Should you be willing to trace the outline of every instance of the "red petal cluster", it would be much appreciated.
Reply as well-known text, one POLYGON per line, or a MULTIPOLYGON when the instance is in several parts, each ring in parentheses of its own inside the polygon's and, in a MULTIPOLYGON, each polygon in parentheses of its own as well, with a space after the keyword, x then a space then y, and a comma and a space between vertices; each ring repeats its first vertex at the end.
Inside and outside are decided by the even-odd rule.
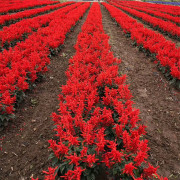
POLYGON ((50 21, 49 26, 43 28, 39 28, 37 32, 32 33, 26 40, 19 43, 13 48, 11 48, 0 53, 0 114, 3 114, 3 117, 7 118, 13 113, 14 109, 13 107, 16 101, 16 95, 20 92, 22 92, 29 89, 29 85, 33 83, 37 78, 38 74, 41 74, 47 71, 47 67, 50 62, 50 58, 47 56, 50 54, 49 49, 52 48, 57 48, 63 44, 65 39, 66 35, 70 30, 82 16, 91 4, 89 3, 76 3, 66 7, 58 11, 54 14, 50 21))
POLYGON ((0 4, 3 4, 3 7, 0 8, 0 13, 4 14, 10 12, 12 12, 28 8, 32 8, 38 6, 46 5, 50 4, 54 4, 58 2, 57 1, 53 1, 55 2, 48 0, 41 1, 39 0, 29 0, 31 1, 23 0, 16 0, 12 2, 13 1, 7 0, 6 2, 2 1, 4 2, 0 4))
MULTIPOLYGON (((138 22, 133 18, 129 16, 117 8, 113 6, 106 3, 102 3, 106 8, 109 12, 112 17, 113 18, 114 18, 121 27, 125 33, 130 33, 131 35, 131 39, 135 41, 139 47, 140 46, 142 45, 145 49, 150 51, 151 53, 156 55, 156 58, 163 68, 164 67, 170 69, 170 74, 171 72, 172 77, 176 78, 180 81, 180 48, 176 48, 176 44, 171 41, 165 39, 163 35, 156 32, 150 29, 144 27, 143 24, 138 22)), ((179 27, 177 30, 180 33, 179 27)))
POLYGON ((93 3, 85 23, 82 28, 82 31, 79 35, 75 47, 76 53, 69 61, 70 65, 66 73, 67 77, 67 81, 66 85, 62 86, 62 92, 59 96, 59 112, 52 115, 56 127, 55 131, 58 138, 57 142, 50 143, 50 147, 59 159, 59 170, 62 178, 79 180, 85 175, 88 168, 92 169, 99 165, 103 165, 110 171, 119 165, 120 170, 116 175, 132 178, 138 180, 146 178, 151 179, 156 172, 156 168, 154 168, 146 162, 148 157, 147 150, 148 152, 147 140, 142 140, 141 136, 145 133, 145 127, 140 124, 139 114, 139 110, 133 108, 132 105, 131 94, 125 82, 125 76, 118 76, 118 65, 120 61, 114 57, 111 51, 108 42, 109 37, 104 32, 102 24, 102 15, 98 3, 93 3), (62 146, 66 146, 68 149, 66 156, 62 150, 62 146), (140 174, 134 172, 136 171, 140 172, 140 174), (58 147, 60 144, 60 151, 58 147))

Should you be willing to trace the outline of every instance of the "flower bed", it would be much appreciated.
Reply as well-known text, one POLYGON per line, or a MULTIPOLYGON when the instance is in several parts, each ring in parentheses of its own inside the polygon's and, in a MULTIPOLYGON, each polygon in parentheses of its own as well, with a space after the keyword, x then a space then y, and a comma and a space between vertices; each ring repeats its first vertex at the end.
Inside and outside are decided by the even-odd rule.
POLYGON ((124 1, 112 0, 115 2, 128 5, 132 5, 136 7, 141 7, 152 10, 159 11, 163 13, 170 14, 176 16, 180 16, 180 7, 168 5, 169 6, 165 5, 157 4, 153 4, 145 2, 131 1, 124 1))
POLYGON ((73 3, 71 2, 67 2, 69 3, 63 3, 54 5, 50 5, 43 7, 35 9, 29 10, 24 11, 9 15, 1 15, 0 18, 0 25, 6 26, 10 24, 14 23, 22 19, 23 18, 31 17, 45 13, 47 13, 51 11, 51 10, 55 10, 66 5, 71 4, 73 3))
POLYGON ((163 19, 167 21, 170 21, 177 24, 178 25, 180 25, 180 17, 175 17, 171 15, 163 13, 162 12, 151 9, 147 9, 146 7, 138 7, 131 4, 127 4, 129 5, 121 3, 121 5, 132 8, 133 9, 135 9, 139 11, 144 12, 152 16, 158 17, 163 19))
POLYGON ((16 46, 8 51, 4 50, 0 55, 0 127, 4 126, 5 123, 12 117, 14 110, 14 104, 21 101, 23 95, 25 90, 29 89, 37 78, 38 75, 42 73, 47 71, 47 66, 50 62, 49 56, 50 52, 49 50, 55 49, 55 50, 59 49, 64 42, 66 35, 71 29, 78 21, 83 15, 90 5, 90 3, 76 3, 76 7, 68 13, 56 16, 54 18, 47 27, 43 28, 39 28, 38 31, 29 36, 25 41, 20 43, 16 46))
POLYGON ((137 11, 137 10, 122 6, 123 5, 119 5, 116 3, 114 3, 110 1, 110 5, 111 4, 121 9, 134 17, 139 19, 146 23, 156 30, 160 31, 161 32, 165 33, 171 37, 176 38, 174 39, 180 40, 180 27, 173 23, 169 21, 167 21, 154 17, 151 16, 145 13, 137 11))
MULTIPOLYGON (((27 38, 27 35, 32 33, 33 31, 37 31, 37 29, 44 26, 48 26, 49 23, 53 20, 55 16, 63 15, 63 14, 67 13, 78 6, 81 3, 71 5, 71 3, 70 2, 70 6, 64 7, 51 13, 36 17, 29 19, 25 19, 17 23, 13 24, 8 27, 4 27, 0 33, 1 47, 2 51, 4 49, 9 49, 9 47, 11 47, 15 46, 17 42, 27 38)), ((63 6, 69 4, 69 2, 67 3, 63 3, 63 6)))
POLYGON ((107 43, 109 38, 104 32, 102 24, 102 16, 99 3, 93 3, 85 23, 82 28, 82 31, 79 35, 75 47, 76 53, 69 61, 70 65, 66 73, 67 77, 67 81, 66 85, 62 86, 62 92, 59 96, 60 101, 59 106, 58 113, 53 113, 52 116, 55 123, 56 140, 49 140, 50 147, 54 151, 50 156, 53 163, 53 167, 49 167, 49 172, 44 172, 47 174, 44 179, 56 179, 59 177, 71 180, 89 179, 94 180, 98 174, 106 172, 110 175, 123 180, 136 180, 151 179, 159 177, 156 172, 157 169, 147 162, 149 147, 148 149, 147 140, 143 140, 141 136, 145 134, 145 127, 140 123, 139 114, 139 110, 132 107, 133 101, 131 100, 132 96, 126 84, 126 75, 118 76, 118 64, 122 61, 115 58, 110 50, 111 46, 107 43))
POLYGON ((171 83, 175 85, 176 88, 180 89, 180 60, 179 62, 180 57, 179 50, 180 48, 176 48, 175 43, 166 40, 163 35, 162 35, 144 27, 143 24, 139 23, 134 19, 130 17, 117 8, 106 3, 103 3, 103 4, 109 12, 111 16, 120 26, 123 30, 127 37, 129 36, 134 41, 134 45, 137 45, 141 51, 144 51, 147 55, 151 55, 154 59, 154 61, 165 76, 171 83))
POLYGON ((11 3, 12 5, 12 2, 9 3, 9 6, 7 3, 7 7, 5 7, 6 3, 7 2, 2 1, 4 2, 0 2, 0 5, 2 5, 2 8, 0 8, 0 14, 5 14, 11 12, 17 12, 21 10, 32 8, 34 8, 38 6, 53 4, 59 3, 59 1, 55 1, 45 0, 46 1, 32 0, 26 1, 24 0, 24 2, 20 1, 19 0, 19 4, 17 0, 12 7, 11 3))

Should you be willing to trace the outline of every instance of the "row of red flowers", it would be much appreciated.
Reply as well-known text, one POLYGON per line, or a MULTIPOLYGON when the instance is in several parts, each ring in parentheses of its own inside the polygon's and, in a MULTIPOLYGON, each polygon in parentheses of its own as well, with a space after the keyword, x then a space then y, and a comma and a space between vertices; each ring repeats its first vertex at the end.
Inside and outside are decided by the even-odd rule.
POLYGON ((59 4, 48 5, 44 7, 34 9, 28 10, 23 11, 15 13, 16 14, 1 15, 0 18, 0 25, 2 25, 7 22, 9 21, 14 22, 16 20, 18 20, 24 18, 29 17, 40 14, 41 13, 51 10, 55 9, 64 5, 64 2, 63 4, 57 3, 59 4))
POLYGON ((145 126, 140 124, 139 114, 139 110, 132 107, 133 102, 131 99, 132 96, 126 84, 126 75, 118 76, 118 64, 122 61, 115 58, 110 50, 110 46, 108 42, 109 37, 104 32, 102 24, 102 16, 99 3, 93 3, 85 23, 82 28, 82 32, 78 36, 77 42, 75 46, 76 53, 69 61, 70 65, 66 73, 67 77, 67 81, 66 85, 62 86, 62 92, 59 96, 60 101, 59 106, 58 113, 53 113, 52 116, 56 127, 55 129, 57 140, 49 140, 50 148, 54 151, 51 155, 55 167, 50 167, 45 178, 47 180, 54 180, 59 176, 65 179, 72 180, 95 179, 98 174, 102 174, 106 171, 111 175, 124 180, 134 180, 153 179, 154 176, 159 177, 156 172, 157 169, 147 162, 149 148, 147 144, 148 140, 143 140, 141 136, 145 134, 145 126))
POLYGON ((134 9, 120 5, 117 5, 119 4, 113 2, 110 0, 109 0, 110 4, 114 5, 119 8, 127 12, 135 17, 137 17, 150 25, 154 28, 158 28, 158 30, 165 32, 171 35, 180 40, 180 27, 173 23, 169 21, 167 21, 154 17, 142 12, 140 12, 134 9))
POLYGON ((135 7, 140 7, 145 8, 150 10, 159 11, 163 13, 172 15, 176 16, 180 16, 180 7, 171 5, 166 6, 168 5, 159 4, 155 4, 144 2, 140 1, 142 2, 134 1, 117 1, 119 0, 115 1, 118 2, 129 5, 133 5, 135 7))
MULTIPOLYGON (((29 3, 34 4, 38 3, 38 5, 40 1, 38 0, 31 1, 29 0, 30 1, 26 0, 9 0, 3 1, 5 0, 0 0, 0 5, 1 3, 0 9, 2 9, 15 5, 15 4, 19 6, 20 5, 23 3, 27 4, 27 3, 31 4, 29 3)), ((45 6, 46 4, 48 1, 46 1, 45 6)), ((51 3, 49 4, 53 3, 49 1, 51 3)), ((24 6, 24 5, 25 4, 21 5, 24 6)), ((39 5, 42 6, 44 5, 39 5)))
POLYGON ((3 126, 4 122, 10 118, 14 111, 14 105, 18 100, 19 94, 30 88, 30 85, 37 79, 37 75, 47 71, 47 66, 50 62, 48 56, 50 53, 49 48, 57 48, 64 43, 66 35, 70 30, 83 15, 90 5, 90 3, 75 3, 73 10, 70 6, 71 11, 69 13, 56 16, 54 18, 47 27, 43 28, 39 28, 38 31, 29 36, 25 41, 20 43, 16 46, 8 51, 4 50, 0 55, 0 126, 3 126))
POLYGON ((0 2, 1 7, 0 9, 0 13, 4 13, 4 14, 9 12, 23 9, 28 8, 32 8, 32 7, 45 5, 58 3, 58 1, 54 1, 46 0, 42 1, 38 0, 28 0, 30 1, 24 0, 24 2, 20 1, 15 1, 12 7, 12 2, 9 3, 9 4, 5 1, 0 2))
POLYGON ((131 37, 131 39, 135 41, 136 42, 138 46, 142 46, 147 50, 148 50, 153 54, 154 54, 156 58, 156 62, 160 63, 162 67, 167 67, 170 71, 171 76, 176 80, 180 81, 180 54, 179 52, 180 48, 176 48, 176 45, 170 41, 166 40, 163 35, 160 34, 149 29, 144 27, 143 24, 139 23, 134 19, 130 17, 117 8, 106 3, 102 4, 106 7, 110 14, 112 18, 114 18, 126 34, 130 33, 131 37))
MULTIPOLYGON (((137 10, 140 11, 144 12, 149 14, 163 19, 167 21, 172 21, 170 22, 177 23, 179 26, 180 22, 180 17, 175 17, 169 14, 166 14, 156 10, 152 9, 147 9, 146 7, 142 7, 134 6, 134 3, 130 4, 132 3, 124 3, 124 2, 122 3, 121 1, 113 0, 113 2, 115 2, 124 6, 132 8, 137 10)), ((179 10, 180 12, 180 9, 179 10)))
POLYGON ((41 27, 49 24, 54 18, 56 16, 62 15, 70 11, 77 6, 77 4, 75 5, 64 7, 63 6, 69 5, 73 4, 70 2, 66 2, 68 3, 63 3, 57 6, 62 7, 61 9, 55 11, 48 14, 43 15, 28 19, 25 19, 17 23, 13 24, 8 27, 3 27, 3 28, 0 32, 0 36, 1 46, 4 47, 4 45, 9 45, 12 41, 17 40, 22 40, 25 33, 27 34, 31 33, 41 27))

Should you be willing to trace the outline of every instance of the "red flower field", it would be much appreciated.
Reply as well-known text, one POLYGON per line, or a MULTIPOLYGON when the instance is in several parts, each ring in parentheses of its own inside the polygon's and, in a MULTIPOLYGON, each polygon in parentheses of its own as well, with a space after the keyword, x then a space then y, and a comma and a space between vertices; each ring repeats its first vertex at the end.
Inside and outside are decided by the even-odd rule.
POLYGON ((179 109, 178 103, 180 99, 180 50, 179 46, 180 34, 179 24, 180 20, 179 13, 180 7, 176 6, 130 1, 109 0, 105 2, 68 2, 32 0, 9 0, 5 2, 0 0, 0 27, 0 157, 0 179, 29 179, 36 180, 41 179, 52 180, 59 179, 78 180, 93 179, 148 180, 171 180, 180 178, 179 165, 179 109))

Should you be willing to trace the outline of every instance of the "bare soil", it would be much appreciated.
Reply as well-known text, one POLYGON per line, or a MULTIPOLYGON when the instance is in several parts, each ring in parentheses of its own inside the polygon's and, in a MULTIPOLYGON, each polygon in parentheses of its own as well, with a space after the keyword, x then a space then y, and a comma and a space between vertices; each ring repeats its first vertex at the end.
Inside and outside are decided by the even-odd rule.
POLYGON ((36 88, 32 92, 28 92, 24 101, 18 109, 17 108, 16 117, 6 130, 0 133, 0 146, 2 149, 0 152, 0 180, 23 180, 30 179, 31 176, 38 177, 43 180, 43 175, 42 170, 47 170, 49 165, 51 165, 51 163, 48 159, 50 153, 48 147, 49 145, 48 140, 53 138, 54 134, 53 130, 54 126, 50 116, 51 116, 52 112, 56 112, 58 108, 58 95, 60 92, 60 87, 66 83, 66 79, 65 72, 68 67, 68 61, 75 52, 74 45, 76 44, 77 36, 81 30, 81 27, 85 20, 87 16, 88 12, 87 11, 83 17, 75 27, 73 31, 69 33, 68 37, 66 38, 64 46, 65 46, 57 56, 52 58, 48 73, 46 74, 46 78, 40 83, 38 83, 36 88))
POLYGON ((156 166, 160 166, 158 171, 160 175, 169 177, 169 179, 176 180, 180 179, 180 117, 180 107, 178 103, 180 100, 180 93, 170 86, 166 80, 158 70, 153 62, 151 62, 151 58, 146 57, 144 53, 139 52, 138 48, 132 46, 132 42, 130 38, 126 38, 122 30, 116 24, 111 18, 109 13, 105 9, 102 5, 101 7, 103 18, 103 26, 106 34, 110 36, 109 44, 111 45, 111 49, 114 53, 114 55, 122 60, 122 62, 119 67, 119 74, 127 74, 127 83, 131 85, 129 87, 134 98, 133 99, 135 103, 135 107, 140 109, 141 114, 140 115, 143 124, 147 126, 147 133, 146 137, 149 141, 150 153, 149 159, 152 164, 156 166))

